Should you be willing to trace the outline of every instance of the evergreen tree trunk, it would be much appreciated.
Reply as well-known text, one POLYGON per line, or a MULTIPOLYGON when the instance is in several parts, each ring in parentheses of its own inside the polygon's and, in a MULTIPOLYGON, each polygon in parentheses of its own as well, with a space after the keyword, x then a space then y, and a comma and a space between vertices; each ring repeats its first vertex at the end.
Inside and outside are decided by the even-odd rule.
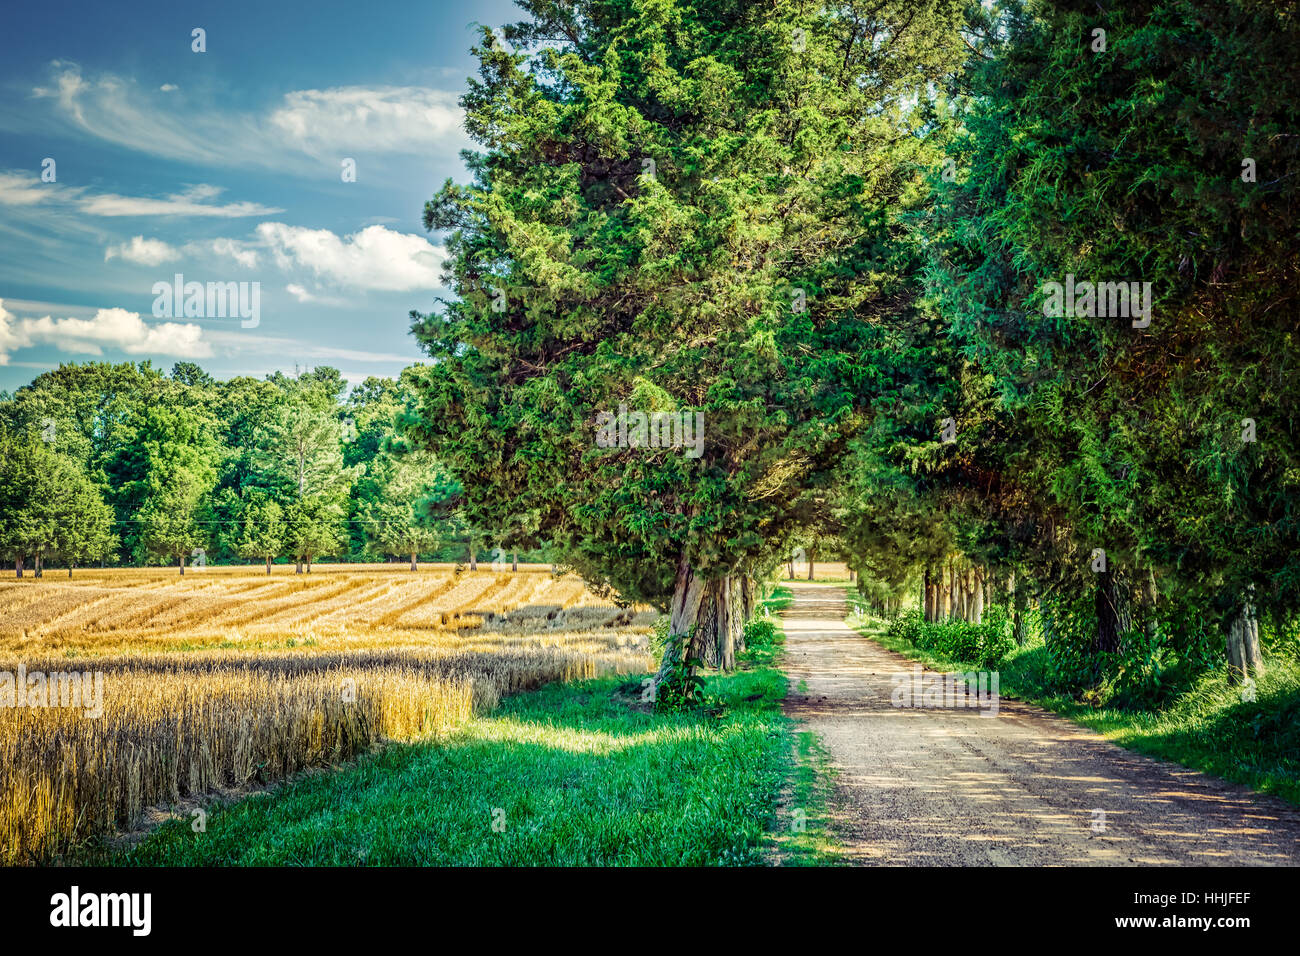
POLYGON ((1227 633, 1227 652, 1230 682, 1238 683, 1249 677, 1257 676, 1264 671, 1258 636, 1258 623, 1253 602, 1253 586, 1247 589, 1245 596, 1240 602, 1238 611, 1232 618, 1227 633))
POLYGON ((957 578, 954 560, 950 557, 948 563, 948 594, 946 612, 946 618, 953 619, 958 616, 958 608, 959 600, 957 588, 957 578))
POLYGON ((1129 606, 1116 572, 1112 570, 1098 574, 1099 579, 1095 596, 1095 605, 1097 617, 1097 628, 1094 648, 1099 652, 1116 652, 1120 649, 1122 638, 1131 625, 1129 606))
POLYGON ((755 608, 755 586, 753 578, 748 575, 740 576, 742 622, 749 622, 754 618, 755 608))
POLYGON ((679 559, 670 612, 669 641, 665 648, 663 659, 655 680, 656 688, 666 679, 677 664, 682 661, 686 643, 683 638, 690 633, 698 617, 704 593, 704 581, 695 572, 690 563, 689 555, 684 552, 679 559))
POLYGON ((938 621, 941 613, 942 591, 942 583, 939 574, 931 565, 926 568, 926 597, 925 620, 930 623, 938 621))
POLYGON ((1010 585, 1013 609, 1013 633, 1017 646, 1023 647, 1027 642, 1027 624, 1025 617, 1027 606, 1027 595, 1024 587, 1012 574, 1010 585))
POLYGON ((744 626, 750 619, 745 590, 746 575, 734 573, 731 577, 731 601, 734 619, 732 625, 734 636, 733 641, 735 653, 739 654, 745 650, 744 626))
POLYGON ((1147 575, 1143 613, 1146 619, 1144 629, 1148 639, 1154 641, 1157 628, 1157 614, 1158 592, 1153 568, 1148 568, 1147 575))
POLYGON ((709 666, 724 670, 735 669, 735 655, 742 640, 743 630, 739 597, 739 586, 735 575, 728 575, 706 582, 688 657, 699 659, 709 666))

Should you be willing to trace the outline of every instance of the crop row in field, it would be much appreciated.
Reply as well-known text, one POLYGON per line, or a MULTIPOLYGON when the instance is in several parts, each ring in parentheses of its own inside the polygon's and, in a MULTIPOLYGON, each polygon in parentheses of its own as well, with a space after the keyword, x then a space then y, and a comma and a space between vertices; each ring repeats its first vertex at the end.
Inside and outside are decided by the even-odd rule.
POLYGON ((378 569, 266 580, 224 570, 165 579, 157 572, 111 571, 85 575, 86 580, 12 582, 0 590, 0 864, 49 860, 84 839, 137 824, 146 808, 281 779, 300 770, 337 763, 383 741, 446 733, 505 695, 560 680, 645 671, 651 664, 646 639, 653 612, 605 606, 577 580, 538 572, 457 574, 447 568, 427 574, 378 569), (87 696, 71 701, 71 682, 57 674, 95 675, 77 688, 87 696))
POLYGON ((647 626, 654 612, 638 616, 602 603, 574 576, 557 577, 542 571, 458 573, 447 567, 411 573, 388 567, 298 576, 285 574, 269 578, 243 568, 194 571, 183 578, 158 569, 85 572, 71 582, 52 578, 0 581, 0 657, 63 652, 74 655, 211 647, 279 648, 303 645, 331 648, 379 646, 444 646, 485 623, 518 634, 527 620, 537 634, 610 627, 647 626))

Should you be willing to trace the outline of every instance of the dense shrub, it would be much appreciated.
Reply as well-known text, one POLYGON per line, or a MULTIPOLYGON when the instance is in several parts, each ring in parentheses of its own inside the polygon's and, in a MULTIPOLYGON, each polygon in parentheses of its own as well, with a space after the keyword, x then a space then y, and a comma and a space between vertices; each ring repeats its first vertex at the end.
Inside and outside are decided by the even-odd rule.
POLYGON ((1168 602, 1146 624, 1133 626, 1122 638, 1118 652, 1100 652, 1095 648, 1096 616, 1092 601, 1081 599, 1070 604, 1054 604, 1047 612, 1048 681, 1051 689, 1099 706, 1142 709, 1163 705, 1222 661, 1223 636, 1198 606, 1168 602))
POLYGON ((775 620, 768 617, 757 617, 744 624, 744 639, 746 650, 751 651, 769 650, 774 646, 777 640, 777 629, 775 620))
POLYGON ((923 650, 946 659, 987 669, 996 668, 1014 647, 1010 622, 1002 608, 993 608, 980 625, 958 620, 951 620, 928 623, 923 620, 920 610, 903 611, 891 621, 887 629, 889 637, 905 640, 923 650))

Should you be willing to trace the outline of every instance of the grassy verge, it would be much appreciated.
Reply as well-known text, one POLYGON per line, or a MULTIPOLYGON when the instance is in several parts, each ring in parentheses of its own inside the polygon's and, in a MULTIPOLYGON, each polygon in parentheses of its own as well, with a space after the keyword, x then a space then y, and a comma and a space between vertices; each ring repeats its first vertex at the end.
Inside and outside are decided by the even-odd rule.
MULTIPOLYGON (((1224 674, 1208 674, 1162 709, 1134 710, 1095 707, 1053 690, 1047 679, 1047 649, 1040 641, 1012 651, 999 667, 1000 695, 1042 706, 1097 732, 1123 747, 1200 770, 1300 805, 1300 663, 1274 657, 1256 684, 1254 701, 1243 700, 1241 688, 1229 684, 1224 674)), ((970 664, 939 658, 906 640, 888 636, 883 622, 854 616, 848 624, 880 644, 938 671, 970 670, 970 664)))
MULTIPOLYGON (((444 741, 391 745, 342 768, 301 778, 268 793, 209 808, 205 832, 195 834, 188 819, 168 822, 129 851, 90 849, 85 862, 133 865, 760 865, 769 860, 774 833, 788 828, 777 803, 792 788, 799 805, 816 806, 815 782, 781 707, 787 679, 771 662, 779 649, 767 641, 745 652, 740 671, 708 680, 709 707, 686 713, 657 713, 640 703, 641 679, 613 678, 554 685, 506 698, 491 716, 477 717, 444 741)), ((820 830, 812 813, 794 854, 800 861, 816 859, 820 830)))
MULTIPOLYGON (((796 723, 791 729, 789 757, 786 784, 782 792, 776 821, 769 837, 769 851, 771 862, 783 866, 810 866, 841 865, 843 861, 838 845, 830 835, 827 822, 829 797, 832 791, 834 777, 828 755, 815 734, 800 729, 796 723)), ((774 616, 785 610, 793 600, 793 595, 787 586, 779 586, 764 604, 774 616)), ((768 649, 756 651, 764 656, 765 661, 776 662, 782 657, 785 640, 784 633, 778 628, 768 649)))
POLYGON ((830 836, 827 823, 828 803, 832 790, 834 776, 827 754, 814 733, 795 729, 791 769, 786 790, 782 796, 778 825, 770 836, 772 861, 778 865, 799 867, 845 865, 838 843, 830 836))

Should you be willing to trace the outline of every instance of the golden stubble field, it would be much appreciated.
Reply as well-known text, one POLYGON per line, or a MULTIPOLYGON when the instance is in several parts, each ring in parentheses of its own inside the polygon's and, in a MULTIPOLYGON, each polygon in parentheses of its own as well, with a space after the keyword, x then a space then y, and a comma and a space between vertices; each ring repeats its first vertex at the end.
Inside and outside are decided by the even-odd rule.
POLYGON ((449 733, 476 713, 492 709, 501 695, 556 681, 649 670, 653 665, 648 646, 654 610, 616 607, 593 594, 575 576, 555 577, 547 567, 459 572, 451 565, 426 565, 414 573, 405 565, 317 565, 311 574, 295 575, 292 568, 194 568, 182 577, 173 569, 78 570, 72 579, 48 571, 43 579, 0 579, 0 864, 49 860, 87 838, 135 826, 146 809, 281 779, 300 770, 336 763, 385 742, 449 733))

